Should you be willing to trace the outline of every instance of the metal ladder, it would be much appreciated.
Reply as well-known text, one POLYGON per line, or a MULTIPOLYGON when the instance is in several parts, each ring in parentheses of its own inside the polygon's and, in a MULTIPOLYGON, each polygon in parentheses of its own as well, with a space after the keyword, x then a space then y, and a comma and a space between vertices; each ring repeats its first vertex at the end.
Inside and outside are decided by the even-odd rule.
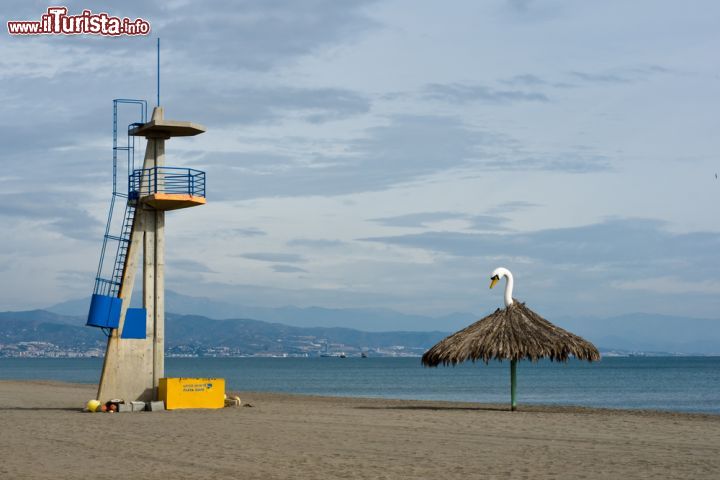
POLYGON ((136 200, 128 200, 126 207, 120 237, 110 237, 118 242, 113 270, 109 295, 113 296, 117 296, 122 282, 133 227, 136 207, 136 200))
MULTIPOLYGON (((137 200, 126 193, 127 189, 118 192, 117 183, 118 152, 125 152, 127 156, 127 171, 130 173, 134 171, 134 149, 135 137, 128 135, 125 145, 118 145, 118 106, 125 104, 139 107, 140 112, 140 122, 129 124, 128 130, 139 123, 146 123, 147 115, 147 102, 143 100, 125 99, 114 99, 113 104, 113 188, 109 211, 93 293, 108 296, 117 297, 121 288, 134 223, 137 200), (110 234, 113 228, 115 208, 115 202, 119 199, 125 199, 125 209, 119 235, 110 234), (105 263, 106 255, 113 242, 117 243, 115 250, 115 257, 111 265, 105 263)), ((125 174, 124 179, 129 177, 125 174)))

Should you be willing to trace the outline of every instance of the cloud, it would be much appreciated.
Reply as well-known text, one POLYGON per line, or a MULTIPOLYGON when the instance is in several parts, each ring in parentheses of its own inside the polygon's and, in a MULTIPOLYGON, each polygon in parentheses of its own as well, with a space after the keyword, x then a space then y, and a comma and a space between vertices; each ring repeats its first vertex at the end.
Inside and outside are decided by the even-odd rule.
POLYGON ((627 84, 646 80, 656 75, 672 73, 672 70, 659 65, 637 65, 637 66, 617 68, 608 70, 603 72, 594 72, 572 71, 568 73, 576 79, 589 84, 627 84))
POLYGON ((340 247, 346 245, 346 243, 340 240, 332 239, 318 239, 300 238, 288 240, 287 245, 293 247, 305 247, 321 249, 325 248, 340 247))
POLYGON ((565 82, 549 81, 539 76, 532 74, 521 74, 500 80, 504 84, 513 86, 538 87, 569 88, 575 87, 575 85, 565 82))
POLYGON ((232 230, 232 234, 242 237, 251 237, 264 236, 268 234, 264 231, 253 227, 246 228, 237 228, 232 230))
POLYGON ((502 82, 510 85, 537 86, 541 86, 546 85, 549 83, 538 76, 531 74, 521 74, 519 75, 515 75, 502 82))
POLYGON ((531 202, 523 201, 508 201, 495 206, 488 209, 488 213, 493 214, 499 214, 510 213, 540 206, 539 204, 531 202))
MULTIPOLYGON (((286 139, 287 145, 282 145, 283 151, 295 151, 295 155, 275 153, 257 156, 250 153, 217 155, 209 153, 199 161, 208 163, 208 176, 213 179, 214 190, 225 199, 234 199, 281 196, 336 195, 382 190, 432 174, 469 165, 471 160, 480 157, 484 144, 494 145, 500 140, 493 134, 472 129, 453 117, 403 115, 391 117, 388 124, 366 129, 364 136, 353 140, 344 140, 338 145, 343 147, 339 153, 318 154, 314 149, 304 151, 296 148, 293 139, 286 139), (216 166, 219 173, 215 175, 212 170, 216 166)), ((275 149, 284 140, 273 139, 275 149)))
POLYGON ((472 127, 454 116, 399 115, 390 117, 387 124, 367 128, 362 136, 352 139, 339 139, 319 146, 290 137, 261 141, 258 152, 225 152, 203 154, 196 164, 204 165, 212 181, 214 199, 233 200, 263 197, 331 196, 373 191, 381 191, 443 173, 453 173, 459 176, 468 176, 497 171, 512 171, 516 172, 543 171, 583 174, 611 170, 613 162, 610 157, 579 147, 563 152, 543 152, 524 149, 518 141, 503 135, 472 127))
POLYGON ((269 87, 260 87, 248 85, 232 85, 198 91, 196 85, 198 79, 189 79, 188 84, 170 94, 168 100, 170 104, 181 105, 184 98, 193 98, 194 102, 205 105, 204 115, 212 119, 212 126, 232 125, 267 124, 286 120, 290 117, 296 117, 307 122, 317 124, 344 119, 357 115, 367 113, 370 109, 370 100, 365 96, 349 90, 338 88, 302 88, 284 85, 269 87))
POLYGON ((508 6, 512 9, 518 12, 523 13, 527 12, 533 0, 506 0, 508 6))
POLYGON ((286 253, 262 252, 255 253, 250 253, 238 255, 239 257, 264 262, 279 262, 292 263, 303 262, 306 260, 301 255, 286 253))
POLYGON ((699 281, 679 275, 678 277, 666 276, 640 279, 629 281, 621 281, 615 284, 616 288, 620 289, 650 292, 658 294, 668 294, 673 295, 691 293, 699 293, 716 295, 720 294, 720 281, 714 280, 707 280, 699 281))
POLYGON ((178 270, 189 273, 213 273, 215 272, 203 263, 196 261, 188 259, 176 259, 174 258, 166 262, 168 268, 174 270, 178 270))
POLYGON ((447 220, 462 219, 468 217, 465 214, 453 212, 422 212, 420 213, 414 213, 397 216, 370 219, 368 220, 384 226, 395 227, 426 228, 429 223, 440 222, 447 220))
POLYGON ((102 238, 104 224, 92 216, 85 210, 77 206, 77 194, 72 192, 66 193, 39 191, 32 192, 0 194, 0 216, 10 217, 17 221, 26 221, 37 222, 39 228, 45 228, 73 239, 94 242, 102 238))
POLYGON ((629 77, 614 73, 590 73, 574 71, 570 74, 580 80, 590 83, 629 83, 633 81, 633 79, 629 77))
POLYGON ((497 266, 506 266, 515 274, 517 298, 527 300, 541 312, 547 309, 552 314, 607 314, 636 311, 682 314, 691 311, 693 316, 711 316, 717 303, 717 292, 720 264, 708 262, 720 248, 720 232, 674 233, 666 230, 664 222, 650 219, 609 219, 603 222, 575 227, 559 228, 522 232, 469 233, 465 232, 427 232, 361 239, 398 248, 400 253, 405 249, 418 249, 433 253, 434 265, 425 267, 430 273, 434 270, 456 272, 460 281, 450 281, 437 288, 466 290, 463 280, 468 272, 483 276, 497 266))
MULTIPOLYGON (((327 46, 349 41, 368 31, 378 28, 378 24, 364 13, 364 9, 375 0, 352 0, 340 3, 330 0, 313 0, 306 2, 295 2, 291 0, 258 1, 246 0, 216 0, 210 3, 183 2, 173 5, 166 2, 148 2, 133 0, 104 9, 111 15, 150 20, 153 37, 159 35, 162 39, 166 74, 179 77, 190 64, 195 66, 194 74, 203 71, 210 75, 222 71, 266 71, 327 46)), ((40 44, 58 44, 84 50, 86 59, 96 53, 113 54, 113 60, 121 61, 143 53, 143 46, 147 51, 148 61, 154 52, 154 38, 137 37, 106 38, 82 36, 54 36, 31 39, 40 44)), ((35 20, 45 12, 46 6, 23 1, 4 6, 6 11, 13 11, 13 18, 35 20)), ((84 2, 64 2, 71 14, 78 14, 85 8, 93 8, 84 2)), ((34 59, 39 63, 45 59, 34 59)))
POLYGON ((503 171, 543 171, 585 174, 612 170, 613 163, 610 157, 602 154, 594 154, 581 149, 573 151, 550 153, 539 152, 533 153, 517 152, 513 154, 499 154, 489 159, 485 159, 477 162, 488 170, 503 171))
POLYGON ((368 220, 388 227, 429 228, 432 223, 443 222, 449 220, 463 220, 468 224, 468 228, 472 230, 494 231, 501 230, 508 230, 504 224, 510 220, 506 217, 493 215, 475 215, 459 212, 420 212, 396 216, 370 219, 368 220))
POLYGON ((560 266, 578 266, 591 269, 601 266, 623 272, 626 280, 640 273, 644 275, 651 271, 663 272, 671 261, 675 264, 673 268, 696 272, 720 272, 720 267, 709 267, 705 259, 720 247, 720 234, 705 233, 674 234, 664 230, 664 222, 648 219, 610 219, 601 223, 572 227, 541 230, 526 232, 496 233, 431 232, 384 237, 366 238, 362 240, 440 252, 460 257, 482 257, 489 256, 509 258, 518 257, 533 259, 538 262, 560 266), (674 252, 672 259, 668 257, 667 252, 674 252))
POLYGON ((274 265, 271 267, 274 272, 281 273, 307 273, 307 270, 295 266, 287 265, 274 265))
POLYGON ((158 31, 165 38, 185 57, 192 58, 211 69, 215 68, 266 71, 281 63, 315 51, 326 45, 332 45, 358 37, 362 33, 379 26, 362 11, 374 1, 356 0, 339 3, 332 0, 313 0, 309 2, 295 2, 291 0, 279 0, 271 2, 244 1, 240 2, 227 1, 215 2, 210 9, 205 4, 188 3, 170 15, 164 12, 160 18, 163 24, 158 31))
POLYGON ((508 218, 500 216, 490 215, 476 215, 474 216, 469 216, 468 219, 470 222, 469 228, 473 230, 486 231, 490 231, 509 230, 505 225, 509 220, 508 218))
POLYGON ((519 101, 530 102, 548 102, 549 98, 545 94, 537 92, 529 92, 517 90, 495 90, 486 86, 476 85, 466 85, 454 83, 455 84, 431 84, 425 87, 425 97, 429 99, 459 104, 474 101, 496 104, 506 104, 519 101))
POLYGON ((91 286, 94 280, 95 272, 72 270, 61 270, 56 273, 55 277, 59 283, 60 282, 78 285, 86 285, 91 286))

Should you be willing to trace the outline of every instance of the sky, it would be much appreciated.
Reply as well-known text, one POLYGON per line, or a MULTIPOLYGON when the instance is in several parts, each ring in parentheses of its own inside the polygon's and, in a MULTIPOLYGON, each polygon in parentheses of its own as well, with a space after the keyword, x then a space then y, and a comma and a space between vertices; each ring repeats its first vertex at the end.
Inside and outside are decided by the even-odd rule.
MULTIPOLYGON (((156 104, 155 41, 161 37, 161 102, 166 118, 201 123, 208 133, 168 141, 166 163, 207 171, 207 206, 167 213, 167 287, 179 293, 245 305, 383 308, 424 315, 486 311, 502 305, 502 291, 488 290, 490 271, 502 265, 515 274, 515 296, 549 319, 556 315, 610 316, 636 312, 716 318, 720 303, 720 265, 718 100, 720 96, 720 4, 713 1, 562 1, 296 0, 67 2, 71 15, 86 9, 150 21, 151 35, 138 37, 0 35, 0 216, 5 234, 0 238, 0 310, 26 310, 91 295, 111 193, 112 99, 140 98, 156 104)), ((3 2, 1 20, 37 20, 49 4, 25 0, 3 2)))

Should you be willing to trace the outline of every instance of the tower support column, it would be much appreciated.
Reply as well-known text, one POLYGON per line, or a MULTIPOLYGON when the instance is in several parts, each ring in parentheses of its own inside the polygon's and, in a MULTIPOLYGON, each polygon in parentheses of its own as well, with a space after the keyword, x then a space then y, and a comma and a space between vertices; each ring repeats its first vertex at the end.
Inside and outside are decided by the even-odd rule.
POLYGON ((153 385, 156 395, 160 377, 164 377, 164 352, 165 318, 164 289, 165 277, 164 273, 165 261, 165 257, 164 253, 165 247, 165 212, 157 209, 154 213, 155 217, 155 234, 154 238, 155 248, 154 268, 155 272, 154 281, 154 314, 153 357, 153 385))

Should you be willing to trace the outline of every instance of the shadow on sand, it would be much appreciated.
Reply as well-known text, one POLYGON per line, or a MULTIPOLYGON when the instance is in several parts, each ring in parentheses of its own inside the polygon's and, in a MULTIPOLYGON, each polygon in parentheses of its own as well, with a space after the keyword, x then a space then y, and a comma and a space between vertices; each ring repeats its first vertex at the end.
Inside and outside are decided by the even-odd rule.
POLYGON ((0 407, 0 411, 67 411, 72 412, 83 413, 82 409, 74 407, 12 407, 0 407))
POLYGON ((497 411, 508 412, 511 410, 506 407, 484 406, 445 406, 423 405, 403 405, 401 406, 357 406, 356 409, 377 410, 400 410, 423 411, 497 411))

